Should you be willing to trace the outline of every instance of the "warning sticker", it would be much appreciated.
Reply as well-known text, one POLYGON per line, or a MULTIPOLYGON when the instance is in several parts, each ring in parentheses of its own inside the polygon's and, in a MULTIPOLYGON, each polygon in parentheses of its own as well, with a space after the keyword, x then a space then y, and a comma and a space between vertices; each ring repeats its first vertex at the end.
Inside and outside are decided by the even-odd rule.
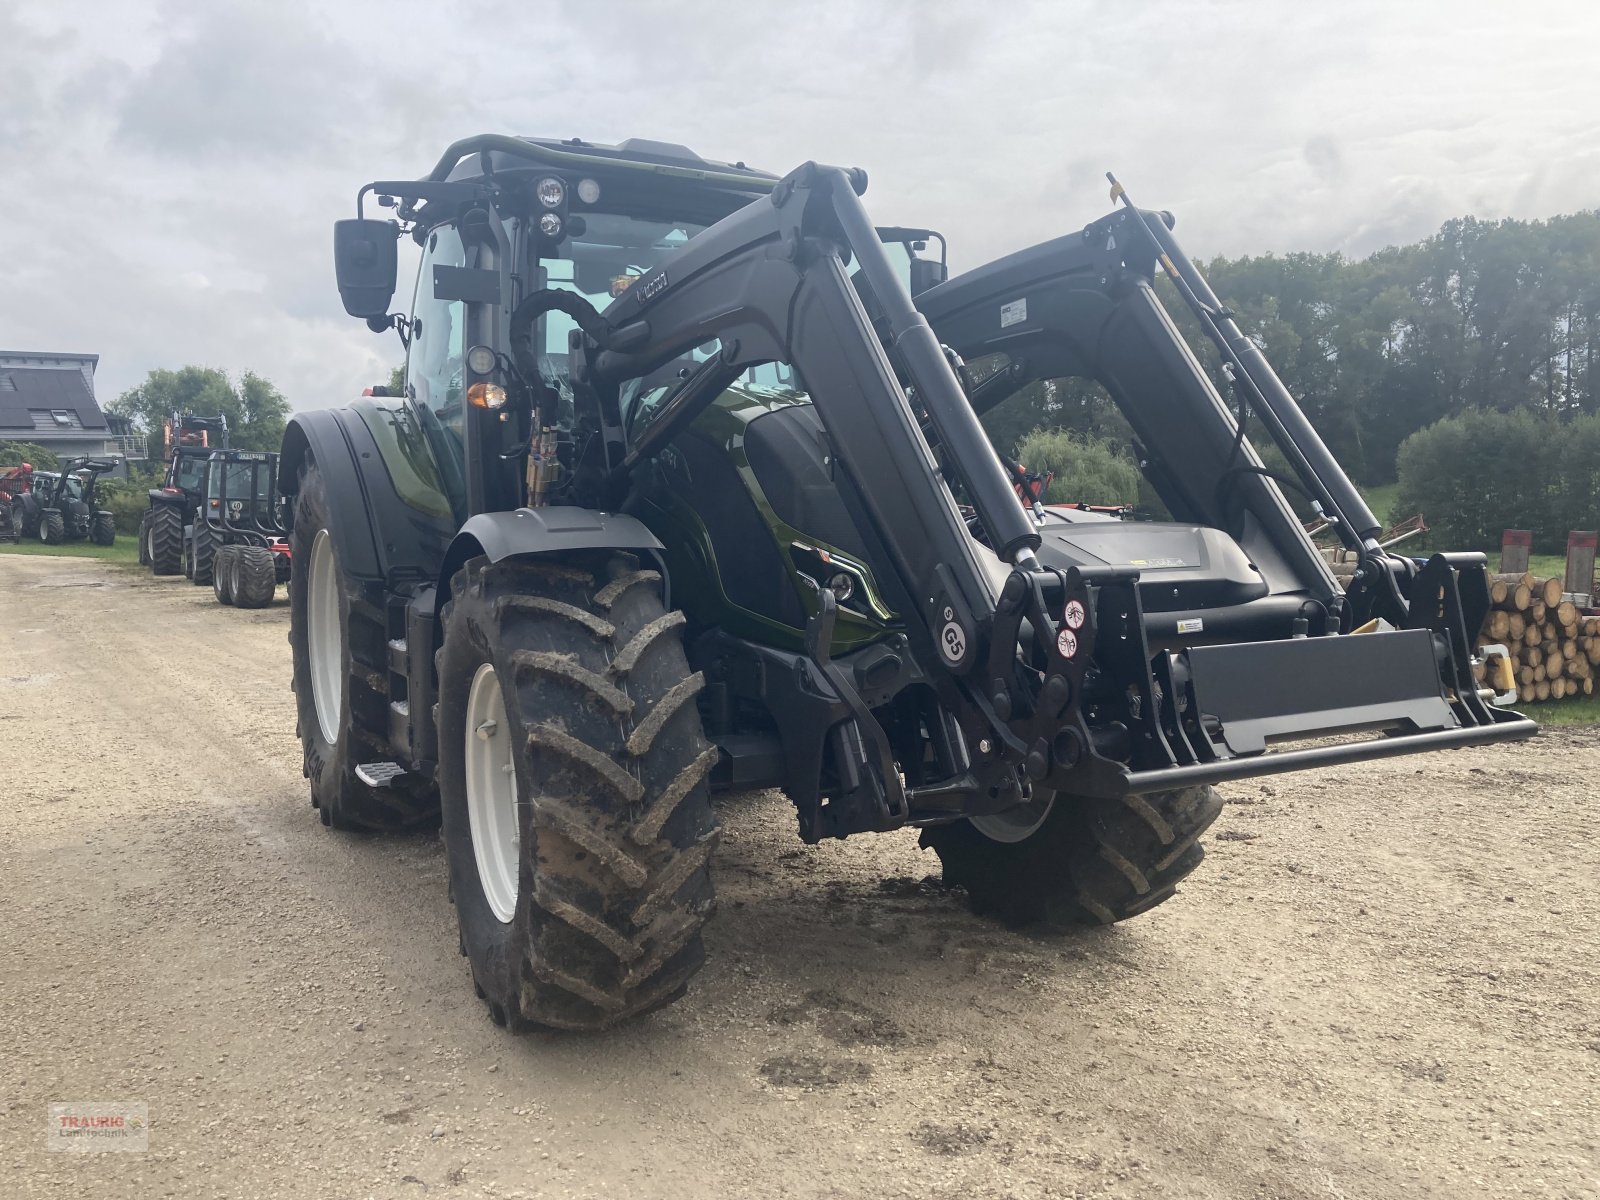
POLYGON ((1057 644, 1059 653, 1065 658, 1071 659, 1076 655, 1078 648, 1078 639, 1076 635, 1071 629, 1063 628, 1058 635, 1057 644))
POLYGON ((1204 627, 1202 618, 1193 618, 1191 619, 1180 619, 1177 623, 1177 632, 1181 635, 1198 633, 1203 632, 1204 627))
POLYGON ((1004 328, 1023 322, 1027 319, 1027 303, 1026 298, 1021 298, 1003 305, 1000 310, 1000 326, 1004 328))
POLYGON ((1068 628, 1075 631, 1082 628, 1086 619, 1086 613, 1083 603, 1077 599, 1072 599, 1066 604, 1064 612, 1064 622, 1068 628))

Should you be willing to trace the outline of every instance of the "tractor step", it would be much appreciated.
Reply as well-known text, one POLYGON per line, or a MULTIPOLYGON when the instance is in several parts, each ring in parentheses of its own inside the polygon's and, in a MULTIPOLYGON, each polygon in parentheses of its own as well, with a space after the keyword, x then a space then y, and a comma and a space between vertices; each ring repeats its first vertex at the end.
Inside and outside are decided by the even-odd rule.
POLYGON ((405 779, 409 773, 406 768, 395 762, 375 762, 357 765, 355 773, 358 779, 369 787, 378 788, 390 788, 405 779))

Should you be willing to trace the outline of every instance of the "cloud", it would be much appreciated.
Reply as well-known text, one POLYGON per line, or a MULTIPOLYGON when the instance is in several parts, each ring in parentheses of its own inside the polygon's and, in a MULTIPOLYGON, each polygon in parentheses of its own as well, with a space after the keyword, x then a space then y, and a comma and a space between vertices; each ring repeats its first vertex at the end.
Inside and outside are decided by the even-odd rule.
POLYGON ((512 6, 480 0, 445 8, 415 0, 359 0, 313 7, 304 0, 128 0, 14 0, 0 8, 0 260, 7 264, 0 318, 6 344, 100 352, 100 392, 110 398, 156 367, 202 362, 272 378, 300 408, 341 402, 384 375, 402 354, 393 334, 377 336, 343 315, 332 283, 330 222, 348 213, 361 182, 426 171, 449 141, 481 131, 669 141, 780 172, 811 158, 869 169, 868 207, 881 222, 932 224, 948 233, 957 270, 1082 225, 1107 210, 1103 171, 1114 168, 1143 205, 1174 210, 1185 246, 1197 257, 1305 249, 1358 253, 1426 235, 1450 215, 1538 217, 1595 205, 1600 156, 1600 78, 1589 60, 1600 36, 1600 8, 1576 5, 1531 16, 1485 0, 1353 0, 1325 8, 1257 0, 1020 0, 1002 5, 972 0, 709 1, 700 5, 562 0, 512 6))

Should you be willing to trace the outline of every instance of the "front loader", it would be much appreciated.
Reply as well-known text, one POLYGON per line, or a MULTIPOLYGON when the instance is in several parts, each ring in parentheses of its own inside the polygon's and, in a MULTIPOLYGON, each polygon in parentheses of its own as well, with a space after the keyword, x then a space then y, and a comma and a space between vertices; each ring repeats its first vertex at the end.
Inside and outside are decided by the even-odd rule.
POLYGON ((1448 557, 1415 571, 1366 544, 1369 519, 1288 398, 1249 360, 1263 424, 1286 429, 1325 506, 1363 546, 1371 590, 1342 598, 1180 336, 1153 311, 1143 244, 1067 265, 1068 296, 1017 294, 1004 270, 941 283, 942 267, 892 256, 923 232, 873 226, 862 204, 865 174, 808 163, 781 179, 653 141, 609 146, 485 135, 452 145, 428 177, 368 184, 334 236, 345 309, 407 344, 406 393, 295 416, 279 462, 293 554, 291 640, 304 769, 325 824, 387 830, 441 820, 463 952, 494 1020, 514 1028, 599 1029, 676 1000, 701 962, 717 833, 708 790, 782 787, 806 841, 915 826, 980 906, 1055 925, 1117 921, 1159 904, 1198 861, 1221 779, 1530 735, 1532 722, 1485 706, 1471 686, 1463 641, 1483 567, 1448 557), (1063 372, 1083 330, 1128 338, 1126 357, 1080 369, 1112 380, 1154 425, 1175 419, 1225 466, 1209 491, 1151 451, 1174 522, 1158 528, 1044 509, 986 440, 977 417, 988 398, 959 355, 998 353, 1012 332, 1040 335, 1005 370, 1063 372), (400 236, 423 251, 411 311, 390 314, 400 236), (1370 729, 1387 736, 1271 753, 1270 741, 1370 729), (369 196, 397 219, 366 217, 369 196))

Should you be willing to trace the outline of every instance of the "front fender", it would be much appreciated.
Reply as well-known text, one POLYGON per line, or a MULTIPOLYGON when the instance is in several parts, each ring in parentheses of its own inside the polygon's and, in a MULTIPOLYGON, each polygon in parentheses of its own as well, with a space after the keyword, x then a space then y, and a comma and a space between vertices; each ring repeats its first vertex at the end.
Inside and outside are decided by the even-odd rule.
POLYGON ((438 579, 439 595, 448 596, 449 581, 457 570, 471 558, 484 555, 494 563, 515 556, 556 554, 593 549, 660 551, 664 546, 642 522, 632 516, 569 506, 553 506, 536 509, 522 508, 511 511, 479 514, 469 519, 451 544, 438 579))
POLYGON ((478 514, 467 521, 450 546, 438 577, 433 622, 433 647, 442 645, 442 613, 454 574, 471 558, 482 556, 495 563, 513 557, 550 555, 583 550, 604 549, 649 551, 659 565, 663 545, 640 520, 626 514, 608 513, 572 506, 550 506, 537 509, 523 508, 511 511, 478 514))

